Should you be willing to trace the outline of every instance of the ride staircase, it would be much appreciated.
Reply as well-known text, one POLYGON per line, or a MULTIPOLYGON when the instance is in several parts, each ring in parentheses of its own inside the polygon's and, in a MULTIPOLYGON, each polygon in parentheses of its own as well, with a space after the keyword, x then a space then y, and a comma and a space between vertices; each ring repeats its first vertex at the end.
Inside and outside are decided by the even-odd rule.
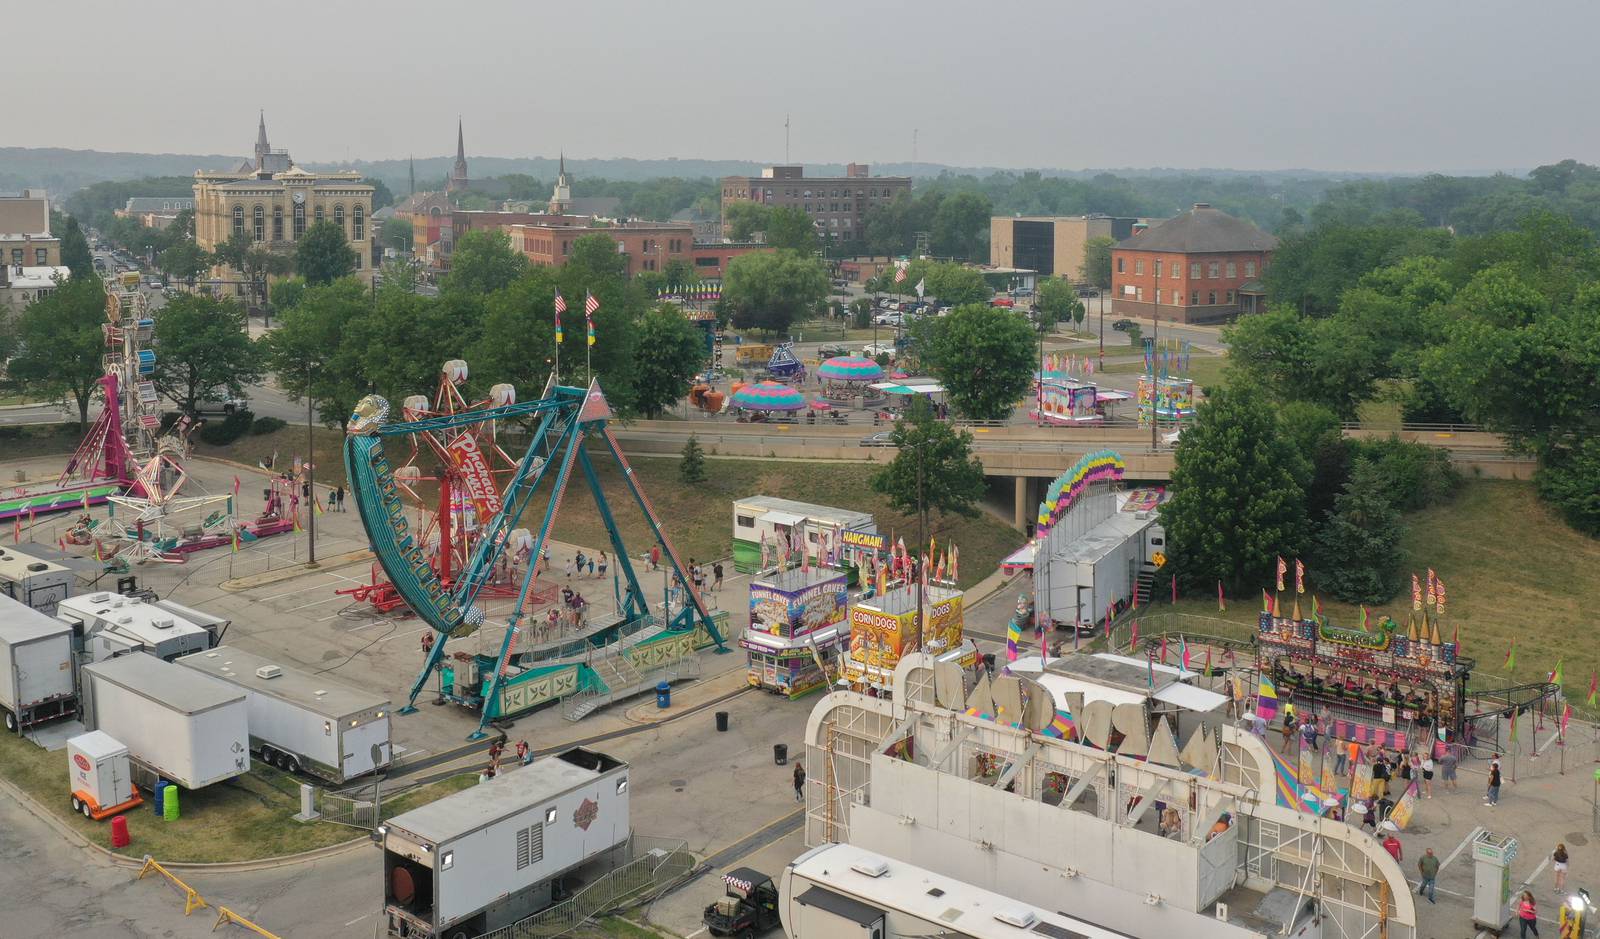
POLYGON ((667 659, 648 669, 638 668, 626 649, 597 656, 586 664, 592 677, 589 687, 567 697, 562 703, 562 714, 565 719, 575 722, 617 701, 653 691, 661 681, 670 682, 699 675, 700 663, 698 656, 691 650, 687 654, 667 659))

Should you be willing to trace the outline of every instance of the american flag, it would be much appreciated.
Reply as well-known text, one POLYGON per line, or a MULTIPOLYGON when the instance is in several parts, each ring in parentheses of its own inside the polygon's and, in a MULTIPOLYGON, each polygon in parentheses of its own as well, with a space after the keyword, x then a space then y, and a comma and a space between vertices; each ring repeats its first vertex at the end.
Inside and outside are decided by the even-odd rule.
POLYGON ((592 316, 600 307, 600 303, 591 293, 586 292, 584 308, 586 324, 587 340, 587 345, 592 346, 596 344, 596 336, 592 316))
POLYGON ((902 267, 897 269, 896 273, 894 277, 894 282, 897 284, 902 283, 906 280, 907 276, 906 268, 902 267))

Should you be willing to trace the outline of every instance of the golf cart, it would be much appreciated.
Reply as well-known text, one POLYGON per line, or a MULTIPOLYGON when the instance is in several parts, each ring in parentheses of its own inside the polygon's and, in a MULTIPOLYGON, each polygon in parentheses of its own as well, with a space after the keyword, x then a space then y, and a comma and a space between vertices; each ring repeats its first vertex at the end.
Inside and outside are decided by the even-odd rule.
POLYGON ((751 868, 741 867, 725 872, 726 896, 707 906, 703 915, 703 923, 712 936, 733 936, 747 939, 779 925, 778 892, 770 877, 751 868))

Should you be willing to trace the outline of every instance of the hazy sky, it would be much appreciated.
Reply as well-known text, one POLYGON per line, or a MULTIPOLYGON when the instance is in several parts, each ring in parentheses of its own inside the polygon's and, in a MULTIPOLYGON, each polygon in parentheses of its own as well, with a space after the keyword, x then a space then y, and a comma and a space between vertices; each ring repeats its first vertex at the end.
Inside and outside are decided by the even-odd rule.
POLYGON ((1600 30, 1600 2, 1567 0, 1516 3, 1473 0, 1212 0, 975 2, 858 0, 653 2, 500 0, 224 3, 189 0, 54 0, 4 20, 30 38, 7 43, 5 72, 27 100, 12 99, 0 145, 245 155, 253 144, 257 108, 265 108, 272 142, 305 161, 438 155, 453 151, 456 114, 463 115, 470 155, 612 157, 783 160, 785 111, 792 115, 793 161, 910 160, 915 128, 920 160, 959 165, 1082 167, 1154 166, 1422 171, 1529 167, 1567 157, 1600 161, 1600 93, 1591 46, 1600 30))

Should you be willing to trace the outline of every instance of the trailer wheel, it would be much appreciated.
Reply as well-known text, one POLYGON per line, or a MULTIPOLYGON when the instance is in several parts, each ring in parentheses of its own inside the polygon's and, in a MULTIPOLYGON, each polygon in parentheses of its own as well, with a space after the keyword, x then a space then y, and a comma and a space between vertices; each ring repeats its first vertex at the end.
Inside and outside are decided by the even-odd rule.
POLYGON ((17 720, 14 714, 8 710, 4 710, 4 722, 6 731, 16 733, 18 728, 17 720))
POLYGON ((82 810, 82 801, 77 796, 73 796, 71 800, 72 809, 75 814, 82 810))
POLYGON ((299 773, 300 767, 297 758, 291 755, 285 754, 281 756, 280 766, 285 772, 292 773, 299 773))
POLYGON ((87 819, 92 820, 92 808, 87 802, 83 802, 81 806, 81 814, 87 819))
POLYGON ((451 932, 448 939, 473 939, 472 934, 464 929, 451 932))

